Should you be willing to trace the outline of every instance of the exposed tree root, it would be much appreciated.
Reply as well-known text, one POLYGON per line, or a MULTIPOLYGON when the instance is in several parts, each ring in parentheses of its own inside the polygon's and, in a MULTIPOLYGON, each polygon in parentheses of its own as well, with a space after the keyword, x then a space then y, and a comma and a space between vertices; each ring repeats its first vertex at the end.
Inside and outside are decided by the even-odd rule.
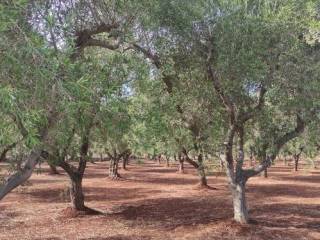
POLYGON ((205 185, 200 183, 198 184, 194 187, 194 189, 203 190, 219 190, 217 188, 207 185, 205 185))
POLYGON ((67 207, 66 209, 62 210, 62 217, 65 218, 74 218, 89 215, 103 215, 104 213, 100 211, 87 207, 86 207, 82 210, 78 210, 72 207, 67 207))

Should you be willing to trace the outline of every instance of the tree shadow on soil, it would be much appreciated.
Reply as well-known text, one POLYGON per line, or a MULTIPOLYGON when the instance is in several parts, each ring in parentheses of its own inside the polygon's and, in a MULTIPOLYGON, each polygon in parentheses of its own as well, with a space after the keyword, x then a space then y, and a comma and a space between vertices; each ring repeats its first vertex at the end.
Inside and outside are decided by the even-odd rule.
POLYGON ((261 196, 274 197, 290 197, 309 198, 313 198, 320 197, 320 193, 319 188, 312 187, 308 186, 309 187, 294 185, 296 186, 288 188, 288 184, 272 184, 268 185, 248 185, 246 192, 255 196, 259 199, 261 196))
POLYGON ((223 198, 162 198, 158 199, 151 199, 147 201, 138 201, 135 206, 122 206, 118 212, 115 212, 111 215, 117 216, 123 219, 130 221, 134 224, 141 224, 141 220, 144 225, 155 225, 158 227, 168 229, 173 229, 180 226, 184 226, 200 224, 204 224, 217 221, 223 219, 228 219, 232 217, 232 211, 225 211, 225 209, 231 209, 231 204, 223 198))
POLYGON ((320 230, 320 209, 318 204, 300 204, 284 203, 278 204, 267 204, 261 205, 257 208, 252 209, 250 212, 251 215, 255 220, 254 224, 261 225, 272 228, 292 228, 316 230, 320 230))
POLYGON ((151 237, 147 236, 140 236, 134 235, 130 236, 120 235, 122 234, 118 235, 117 235, 109 237, 98 237, 84 238, 79 239, 81 240, 151 240, 151 237))

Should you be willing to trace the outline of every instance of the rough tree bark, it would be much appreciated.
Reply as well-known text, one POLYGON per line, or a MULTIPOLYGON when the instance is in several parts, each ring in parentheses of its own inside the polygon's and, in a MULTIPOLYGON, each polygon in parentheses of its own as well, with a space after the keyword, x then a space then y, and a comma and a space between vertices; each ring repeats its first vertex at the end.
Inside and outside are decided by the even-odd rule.
POLYGON ((68 174, 70 182, 70 186, 69 187, 70 191, 71 207, 76 211, 83 211, 89 213, 97 213, 97 212, 85 206, 85 197, 83 192, 82 183, 83 178, 87 164, 88 158, 89 158, 90 134, 92 128, 94 124, 94 119, 96 115, 96 108, 94 108, 91 118, 85 128, 85 131, 83 132, 81 137, 80 154, 78 165, 77 167, 73 166, 71 163, 67 162, 67 153, 69 148, 71 144, 75 133, 75 129, 73 127, 72 133, 69 137, 67 143, 63 149, 62 154, 59 154, 59 149, 57 153, 58 161, 58 165, 68 174))
POLYGON ((298 166, 301 154, 302 154, 304 148, 302 147, 300 147, 300 151, 298 153, 294 154, 294 170, 297 171, 298 171, 298 166))
POLYGON ((170 166, 170 162, 169 164, 170 160, 170 157, 166 155, 165 154, 166 163, 166 167, 169 167, 170 166))
POLYGON ((199 164, 198 169, 198 173, 200 178, 200 182, 199 183, 200 187, 208 187, 206 175, 205 170, 203 163, 203 158, 202 154, 199 154, 198 157, 198 162, 199 164))
POLYGON ((33 150, 28 157, 22 169, 11 176, 6 180, 4 184, 0 186, 0 200, 2 199, 10 192, 14 189, 22 184, 30 178, 35 167, 39 161, 40 158, 42 153, 42 149, 37 149, 33 150))
POLYGON ((120 175, 118 172, 118 168, 119 162, 122 158, 124 162, 125 155, 130 154, 130 150, 127 149, 120 153, 119 152, 118 154, 116 150, 113 151, 113 154, 109 153, 109 152, 107 153, 110 159, 109 172, 109 177, 115 180, 116 180, 122 177, 120 175))
POLYGON ((257 113, 261 110, 264 105, 264 96, 266 92, 265 86, 261 85, 260 92, 257 104, 246 111, 239 111, 236 107, 231 97, 225 93, 218 74, 212 67, 213 57, 213 46, 211 45, 208 50, 207 63, 207 69, 208 77, 212 83, 215 90, 218 95, 222 105, 228 113, 229 126, 228 129, 225 142, 225 155, 226 173, 232 194, 234 211, 234 220, 240 223, 248 223, 249 220, 248 211, 245 195, 245 184, 249 178, 260 173, 269 167, 278 154, 280 150, 287 142, 301 134, 305 128, 305 123, 297 113, 296 120, 296 128, 289 132, 273 140, 273 145, 268 147, 273 151, 271 155, 266 157, 258 166, 250 169, 243 169, 244 155, 243 147, 244 145, 244 128, 247 121, 255 117, 257 113), (233 149, 235 134, 238 134, 239 138, 239 151, 238 158, 236 161, 236 166, 234 166, 233 149))
POLYGON ((127 166, 129 163, 129 161, 131 153, 128 151, 128 153, 124 154, 123 159, 122 166, 123 170, 127 170, 127 166))
POLYGON ((181 153, 178 154, 178 159, 179 163, 178 172, 182 174, 184 173, 184 157, 181 156, 181 153))
POLYGON ((186 161, 187 162, 195 168, 197 169, 197 171, 199 178, 199 187, 202 187, 207 188, 208 186, 205 171, 205 167, 204 169, 202 156, 201 152, 198 156, 198 160, 197 162, 193 160, 189 157, 187 152, 185 148, 184 149, 183 147, 182 152, 186 161))
POLYGON ((89 146, 89 135, 87 135, 83 137, 82 142, 80 149, 80 157, 79 161, 78 166, 77 168, 65 161, 64 156, 62 158, 60 162, 59 160, 59 166, 63 169, 65 170, 69 177, 70 181, 70 193, 71 205, 74 210, 79 211, 87 211, 88 209, 85 205, 84 200, 84 196, 82 186, 82 182, 87 162, 87 157, 89 146))
MULTIPOLYGON (((42 156, 44 152, 43 151, 42 147, 36 146, 31 152, 24 163, 23 167, 18 171, 9 177, 0 187, 0 200, 2 199, 9 193, 14 189, 22 184, 30 178, 34 169, 42 156)), ((55 123, 56 118, 58 114, 52 107, 49 110, 47 125, 38 131, 39 133, 38 137, 40 142, 44 143, 47 141, 48 131, 55 123)), ((22 120, 17 116, 12 115, 13 119, 20 131, 22 136, 25 137, 29 134, 28 133, 22 122, 22 120)), ((53 86, 52 98, 55 99, 55 91, 53 86)))
POLYGON ((232 193, 234 212, 234 220, 240 223, 247 223, 249 218, 247 206, 247 204, 245 192, 245 182, 241 183, 242 182, 235 184, 232 188, 232 193))
POLYGON ((109 177, 113 179, 117 179, 121 177, 119 173, 118 172, 118 164, 120 159, 119 159, 117 155, 116 156, 112 156, 110 159, 109 172, 109 177))
POLYGON ((161 165, 161 161, 162 155, 160 153, 157 157, 158 165, 161 165))

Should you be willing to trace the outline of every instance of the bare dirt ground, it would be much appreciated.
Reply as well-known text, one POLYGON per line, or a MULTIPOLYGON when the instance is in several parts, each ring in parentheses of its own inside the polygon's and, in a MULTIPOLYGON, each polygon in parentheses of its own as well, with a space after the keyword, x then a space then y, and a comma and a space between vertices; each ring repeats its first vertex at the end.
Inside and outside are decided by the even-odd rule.
POLYGON ((91 216, 65 217, 64 211, 69 205, 66 194, 68 179, 65 174, 56 176, 48 175, 47 168, 43 167, 41 174, 34 173, 28 184, 15 190, 0 202, 0 239, 7 240, 11 239, 54 240, 68 239, 95 240, 165 240, 175 239, 179 240, 240 239, 288 239, 307 240, 320 239, 320 170, 301 170, 297 173, 292 172, 292 167, 274 166, 269 171, 269 178, 256 177, 249 180, 247 189, 250 212, 253 223, 249 225, 241 226, 231 221, 233 213, 230 194, 224 177, 209 176, 209 184, 218 190, 199 190, 194 187, 197 182, 197 176, 191 167, 187 168, 186 174, 177 174, 175 165, 168 168, 149 162, 142 164, 132 164, 128 166, 129 171, 120 171, 124 179, 119 181, 113 181, 107 178, 107 162, 101 162, 88 165, 84 182, 84 189, 87 206, 102 211, 103 215, 91 216))

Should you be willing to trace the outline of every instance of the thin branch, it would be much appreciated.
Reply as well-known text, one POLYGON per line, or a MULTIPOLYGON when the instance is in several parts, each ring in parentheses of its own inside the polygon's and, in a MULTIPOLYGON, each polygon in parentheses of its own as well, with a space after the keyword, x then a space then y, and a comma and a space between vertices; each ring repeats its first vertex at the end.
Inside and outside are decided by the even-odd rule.
POLYGON ((248 179, 249 178, 258 174, 263 171, 270 166, 273 160, 275 159, 279 152, 282 147, 288 142, 293 139, 297 137, 304 131, 305 127, 305 123, 301 117, 297 114, 296 121, 296 128, 291 131, 283 135, 276 140, 273 146, 273 150, 272 154, 266 157, 263 162, 256 167, 251 169, 244 170, 245 175, 248 179))
POLYGON ((120 44, 119 43, 111 44, 110 42, 102 40, 91 38, 90 38, 85 42, 84 46, 99 47, 106 48, 111 50, 115 50, 119 48, 120 46, 120 44))

